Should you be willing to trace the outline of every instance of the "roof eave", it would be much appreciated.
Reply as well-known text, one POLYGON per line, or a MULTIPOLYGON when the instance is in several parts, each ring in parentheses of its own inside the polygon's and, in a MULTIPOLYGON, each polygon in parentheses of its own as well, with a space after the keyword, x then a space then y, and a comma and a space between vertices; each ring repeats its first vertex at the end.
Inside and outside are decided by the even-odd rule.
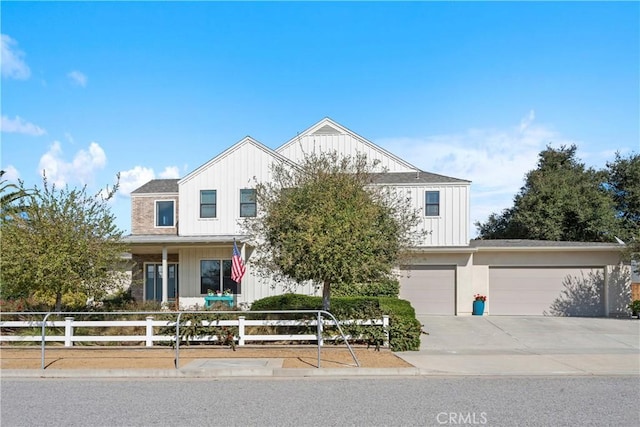
POLYGON ((521 252, 539 252, 543 251, 550 252, 560 252, 573 251, 590 252, 599 251, 622 250, 625 248, 620 245, 599 245, 597 246, 514 246, 484 247, 480 246, 475 248, 478 252, 502 252, 506 251, 521 252))

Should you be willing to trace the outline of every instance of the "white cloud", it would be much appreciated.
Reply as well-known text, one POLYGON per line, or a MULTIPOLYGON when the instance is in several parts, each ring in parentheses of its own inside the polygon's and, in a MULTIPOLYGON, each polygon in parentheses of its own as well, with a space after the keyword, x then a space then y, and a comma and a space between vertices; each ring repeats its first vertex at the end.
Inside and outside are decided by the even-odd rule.
POLYGON ((176 166, 169 166, 164 169, 164 171, 159 174, 160 178, 167 179, 176 179, 180 177, 179 168, 176 166))
POLYGON ((86 75, 79 71, 75 70, 70 72, 66 75, 69 77, 73 83, 77 85, 82 87, 86 87, 86 86, 88 79, 86 75))
MULTIPOLYGON (((472 181, 471 198, 471 222, 485 221, 491 212, 499 212, 512 205, 513 198, 522 186, 527 172, 536 168, 539 153, 548 145, 557 146, 574 144, 552 129, 535 123, 535 111, 530 111, 517 125, 507 129, 469 129, 466 133, 431 136, 419 139, 399 138, 383 139, 375 142, 404 159, 411 159, 411 163, 425 171, 431 172, 472 181)), ((475 235, 475 227, 471 225, 472 235, 475 235)))
POLYGON ((92 142, 87 150, 82 149, 77 152, 71 161, 66 161, 63 157, 63 152, 59 141, 54 141, 48 152, 43 155, 40 159, 39 166, 39 173, 45 173, 49 182, 58 186, 63 186, 68 183, 76 181, 85 184, 92 182, 95 173, 106 165, 107 160, 105 152, 96 142, 92 142))
POLYGON ((119 192, 124 195, 129 195, 133 191, 149 181, 155 178, 155 173, 153 169, 140 166, 136 166, 132 169, 120 172, 120 187, 119 192))
POLYGON ((18 170, 12 165, 7 165, 7 166, 3 168, 3 169, 5 173, 2 178, 4 180, 11 182, 17 182, 20 177, 18 170))
POLYGON ((17 116, 13 119, 10 118, 2 114, 0 125, 1 131, 5 133, 16 133, 34 136, 44 135, 46 132, 44 129, 32 123, 25 121, 21 117, 17 116))
POLYGON ((3 78, 10 78, 22 80, 25 80, 29 78, 31 73, 28 65, 24 62, 23 57, 26 55, 21 50, 17 49, 17 42, 7 35, 2 33, 1 38, 1 53, 0 51, 1 74, 3 78))
MULTIPOLYGON (((151 180, 156 179, 156 174, 153 169, 141 166, 135 166, 134 168, 120 172, 120 185, 119 194, 129 197, 130 193, 151 180)), ((158 177, 162 179, 176 179, 180 177, 178 166, 167 166, 163 171, 158 174, 158 177)))

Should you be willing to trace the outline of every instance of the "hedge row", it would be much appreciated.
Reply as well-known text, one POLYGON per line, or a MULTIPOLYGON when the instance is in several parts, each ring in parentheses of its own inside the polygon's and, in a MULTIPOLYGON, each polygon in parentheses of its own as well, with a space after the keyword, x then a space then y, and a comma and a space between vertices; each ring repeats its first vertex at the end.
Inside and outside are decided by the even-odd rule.
MULTIPOLYGON (((419 350, 420 342, 421 325, 415 316, 415 311, 408 301, 390 297, 332 297, 330 311, 338 320, 357 319, 370 319, 379 318, 383 315, 388 315, 390 319, 389 337, 391 350, 400 351, 419 350)), ((309 296, 298 294, 285 294, 263 298, 252 302, 251 311, 291 310, 317 310, 322 309, 322 297, 309 296)), ((368 334, 371 341, 379 342, 382 336, 375 331, 380 331, 380 328, 362 327, 358 328, 354 327, 346 333, 354 335, 359 334, 368 334)))

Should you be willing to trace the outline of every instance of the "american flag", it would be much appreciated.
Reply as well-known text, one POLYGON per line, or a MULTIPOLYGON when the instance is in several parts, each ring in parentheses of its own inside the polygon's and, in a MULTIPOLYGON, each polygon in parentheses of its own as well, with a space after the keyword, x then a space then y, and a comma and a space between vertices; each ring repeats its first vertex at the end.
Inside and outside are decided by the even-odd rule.
POLYGON ((235 240, 234 239, 233 249, 232 264, 231 279, 237 283, 239 283, 244 275, 246 269, 240 253, 237 247, 235 240))

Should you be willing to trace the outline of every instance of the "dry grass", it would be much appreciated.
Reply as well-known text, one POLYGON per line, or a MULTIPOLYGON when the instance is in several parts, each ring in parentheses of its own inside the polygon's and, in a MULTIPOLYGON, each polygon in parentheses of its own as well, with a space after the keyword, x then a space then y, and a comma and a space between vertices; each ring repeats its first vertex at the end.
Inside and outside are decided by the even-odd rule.
MULTIPOLYGON (((169 348, 91 347, 72 347, 71 348, 47 347, 45 354, 45 369, 174 369, 175 351, 169 348)), ((304 368, 317 367, 317 347, 293 347, 256 346, 238 347, 236 352, 224 346, 180 347, 180 365, 184 366, 195 359, 224 358, 283 358, 283 368, 304 368)), ((0 369, 41 369, 41 349, 37 347, 1 347, 0 352, 0 369)), ((412 366, 388 350, 377 351, 361 347, 353 349, 361 366, 368 368, 393 368, 410 367, 412 366)), ((331 346, 321 348, 321 368, 353 367, 353 359, 346 347, 331 346)))

